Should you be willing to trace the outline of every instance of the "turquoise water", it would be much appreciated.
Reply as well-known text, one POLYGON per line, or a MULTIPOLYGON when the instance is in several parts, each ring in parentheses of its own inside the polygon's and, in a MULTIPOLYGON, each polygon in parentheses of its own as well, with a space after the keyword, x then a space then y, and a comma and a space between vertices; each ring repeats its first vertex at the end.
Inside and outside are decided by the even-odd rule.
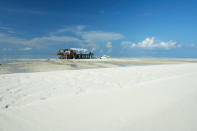
POLYGON ((190 62, 196 63, 197 61, 196 59, 144 59, 140 58, 140 59, 135 58, 129 59, 98 59, 70 60, 63 60, 57 59, 51 58, 53 59, 0 59, 0 74, 20 73, 37 72, 53 71, 60 70, 76 70, 80 69, 99 68, 119 67, 132 66, 144 66, 149 65, 166 64, 185 63, 192 63, 190 62))

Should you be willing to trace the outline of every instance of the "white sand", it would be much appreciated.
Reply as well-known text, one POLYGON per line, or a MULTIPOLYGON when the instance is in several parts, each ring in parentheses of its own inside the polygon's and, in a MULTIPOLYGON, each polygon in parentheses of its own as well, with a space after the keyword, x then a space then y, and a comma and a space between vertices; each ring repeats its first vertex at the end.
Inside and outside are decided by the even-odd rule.
POLYGON ((0 75, 0 131, 86 131, 197 131, 197 106, 196 102, 197 96, 197 64, 172 64, 170 65, 136 66, 130 67, 119 67, 99 69, 72 70, 48 72, 14 74, 0 75))

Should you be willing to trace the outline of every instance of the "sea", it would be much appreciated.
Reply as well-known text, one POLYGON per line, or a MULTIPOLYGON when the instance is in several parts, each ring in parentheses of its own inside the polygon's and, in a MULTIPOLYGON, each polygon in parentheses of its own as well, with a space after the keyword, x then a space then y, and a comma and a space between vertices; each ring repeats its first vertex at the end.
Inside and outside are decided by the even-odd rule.
POLYGON ((197 63, 197 59, 184 59, 178 58, 180 59, 174 58, 170 58, 172 59, 166 58, 117 58, 97 59, 68 59, 48 58, 44 58, 42 59, 0 59, 0 75, 3 74, 21 73, 40 72, 54 71, 61 70, 78 70, 83 69, 104 68, 124 67, 129 66, 145 66, 152 65, 167 64, 171 64, 192 63, 197 63))

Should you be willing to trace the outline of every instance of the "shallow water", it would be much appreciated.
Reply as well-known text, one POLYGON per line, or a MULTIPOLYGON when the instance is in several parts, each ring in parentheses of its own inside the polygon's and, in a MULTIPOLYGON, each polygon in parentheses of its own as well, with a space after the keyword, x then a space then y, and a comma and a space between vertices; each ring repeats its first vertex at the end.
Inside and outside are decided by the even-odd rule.
POLYGON ((80 69, 99 68, 115 67, 134 66, 142 66, 151 65, 164 64, 193 63, 197 63, 197 59, 144 59, 140 58, 122 59, 114 59, 116 58, 110 59, 86 59, 76 60, 72 59, 72 60, 61 59, 57 59, 51 58, 53 59, 6 59, 0 60, 0 74, 20 73, 33 72, 43 72, 47 71, 66 70, 76 70, 80 69))

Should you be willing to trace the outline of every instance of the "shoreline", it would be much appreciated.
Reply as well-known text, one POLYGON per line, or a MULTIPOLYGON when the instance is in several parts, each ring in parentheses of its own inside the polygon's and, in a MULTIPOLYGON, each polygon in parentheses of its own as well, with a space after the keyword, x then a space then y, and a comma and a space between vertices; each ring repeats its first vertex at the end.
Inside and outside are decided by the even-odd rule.
POLYGON ((125 130, 175 130, 180 131, 197 129, 196 122, 196 111, 197 107, 195 101, 197 94, 197 63, 187 63, 183 64, 169 64, 142 66, 122 67, 76 70, 70 70, 46 72, 8 74, 0 75, 0 114, 4 117, 0 117, 0 130, 13 131, 22 131, 27 129, 31 131, 54 130, 70 130, 75 131, 100 130, 104 131, 125 130))
POLYGON ((0 75, 5 74, 19 73, 38 72, 43 72, 61 70, 70 70, 89 69, 101 68, 118 67, 137 66, 153 65, 164 64, 170 64, 189 63, 197 63, 197 59, 157 59, 153 58, 149 59, 141 58, 129 58, 121 59, 113 58, 109 58, 107 59, 32 59, 19 59, 8 62, 0 65, 0 75))

